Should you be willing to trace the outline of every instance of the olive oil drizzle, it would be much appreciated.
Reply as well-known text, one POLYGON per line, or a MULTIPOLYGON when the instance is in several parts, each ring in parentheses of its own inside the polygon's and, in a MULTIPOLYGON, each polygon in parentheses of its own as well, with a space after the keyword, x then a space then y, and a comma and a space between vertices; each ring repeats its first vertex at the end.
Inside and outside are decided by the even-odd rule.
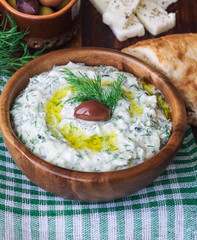
MULTIPOLYGON (((154 95, 156 95, 157 103, 158 108, 163 110, 164 113, 167 119, 169 120, 173 119, 171 117, 171 113, 170 108, 164 97, 159 93, 158 92, 154 95)), ((145 90, 151 95, 155 94, 154 93, 153 89, 153 85, 149 83, 145 80, 142 80, 143 91, 144 90, 145 90)))
POLYGON ((102 150, 113 151, 117 151, 118 149, 117 144, 118 146, 117 134, 113 131, 109 133, 103 134, 100 135, 96 134, 90 137, 86 134, 84 130, 77 127, 73 124, 65 124, 60 127, 60 123, 62 119, 61 111, 64 105, 64 101, 62 99, 66 97, 68 90, 70 90, 70 87, 64 87, 66 88, 57 89, 52 97, 48 101, 45 106, 45 113, 46 115, 45 120, 49 128, 53 135, 57 138, 59 138, 58 131, 61 135, 73 148, 82 150, 83 149, 88 149, 92 151, 99 152, 102 150))
MULTIPOLYGON (((86 134, 84 130, 77 127, 71 124, 65 124, 62 126, 59 125, 62 119, 61 111, 63 109, 65 102, 63 99, 67 96, 68 89, 76 93, 75 89, 70 86, 65 87, 56 90, 53 95, 48 101, 45 106, 45 112, 46 116, 45 119, 48 126, 53 135, 59 139, 59 132, 63 138, 75 149, 87 149, 98 152, 102 150, 113 151, 118 151, 118 144, 117 135, 114 131, 110 133, 106 134, 99 135, 97 134, 90 137, 86 134)), ((143 108, 137 103, 134 91, 128 90, 121 88, 121 94, 125 96, 128 100, 130 102, 129 111, 131 118, 136 115, 140 116, 143 112, 143 108)), ((162 108, 167 119, 171 119, 170 109, 167 103, 162 95, 156 92, 157 105, 161 110, 162 108)), ((146 91, 148 94, 152 95, 154 94, 153 85, 143 80, 142 85, 142 89, 146 91)), ((102 87, 106 86, 110 87, 111 83, 107 82, 101 82, 102 87)))

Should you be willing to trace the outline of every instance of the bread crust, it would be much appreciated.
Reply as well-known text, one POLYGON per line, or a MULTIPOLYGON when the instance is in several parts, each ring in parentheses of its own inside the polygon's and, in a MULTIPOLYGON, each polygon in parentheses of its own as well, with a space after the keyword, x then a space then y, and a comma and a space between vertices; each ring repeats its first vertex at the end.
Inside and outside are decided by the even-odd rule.
POLYGON ((122 51, 126 53, 134 56, 138 58, 148 64, 154 67, 168 77, 169 79, 179 91, 185 103, 187 111, 188 117, 188 123, 192 125, 197 126, 197 34, 193 33, 189 33, 185 34, 179 34, 169 35, 162 37, 154 39, 150 39, 139 42, 133 45, 123 49, 122 51))

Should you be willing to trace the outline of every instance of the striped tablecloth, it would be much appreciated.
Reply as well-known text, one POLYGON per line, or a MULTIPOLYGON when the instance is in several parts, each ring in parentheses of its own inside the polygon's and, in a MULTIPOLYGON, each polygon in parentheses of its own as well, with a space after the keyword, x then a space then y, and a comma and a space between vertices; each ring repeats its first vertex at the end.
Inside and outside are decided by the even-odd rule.
POLYGON ((0 240, 33 240, 76 239, 80 240, 95 239, 116 239, 153 240, 157 239, 164 240, 197 240, 197 147, 190 127, 188 127, 183 143, 176 157, 163 174, 159 177, 150 185, 146 188, 128 197, 114 201, 99 203, 87 203, 67 200, 53 195, 39 188, 24 176, 15 164, 9 154, 0 135, 0 240))

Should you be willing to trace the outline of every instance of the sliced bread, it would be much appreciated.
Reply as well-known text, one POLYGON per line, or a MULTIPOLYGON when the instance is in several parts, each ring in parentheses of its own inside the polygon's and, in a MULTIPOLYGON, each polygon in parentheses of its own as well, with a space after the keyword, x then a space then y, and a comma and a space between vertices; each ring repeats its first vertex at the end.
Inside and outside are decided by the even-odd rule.
POLYGON ((179 34, 169 35, 159 38, 155 39, 151 39, 142 41, 123 49, 122 51, 135 57, 139 59, 160 71, 169 78, 174 85, 179 91, 185 103, 187 109, 188 119, 188 123, 197 126, 197 34, 193 33, 187 34, 179 34))

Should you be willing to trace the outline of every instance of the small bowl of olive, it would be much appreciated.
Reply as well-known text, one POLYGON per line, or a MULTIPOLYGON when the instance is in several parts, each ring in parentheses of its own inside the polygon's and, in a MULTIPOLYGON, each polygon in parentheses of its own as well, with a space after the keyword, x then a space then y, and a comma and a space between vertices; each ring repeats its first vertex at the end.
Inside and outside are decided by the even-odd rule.
POLYGON ((24 31, 28 30, 28 33, 25 38, 28 47, 36 49, 58 47, 66 43, 72 39, 76 34, 79 27, 80 16, 81 0, 1 0, 0 5, 0 11, 4 13, 9 13, 13 18, 17 24, 19 28, 19 30, 24 31))

